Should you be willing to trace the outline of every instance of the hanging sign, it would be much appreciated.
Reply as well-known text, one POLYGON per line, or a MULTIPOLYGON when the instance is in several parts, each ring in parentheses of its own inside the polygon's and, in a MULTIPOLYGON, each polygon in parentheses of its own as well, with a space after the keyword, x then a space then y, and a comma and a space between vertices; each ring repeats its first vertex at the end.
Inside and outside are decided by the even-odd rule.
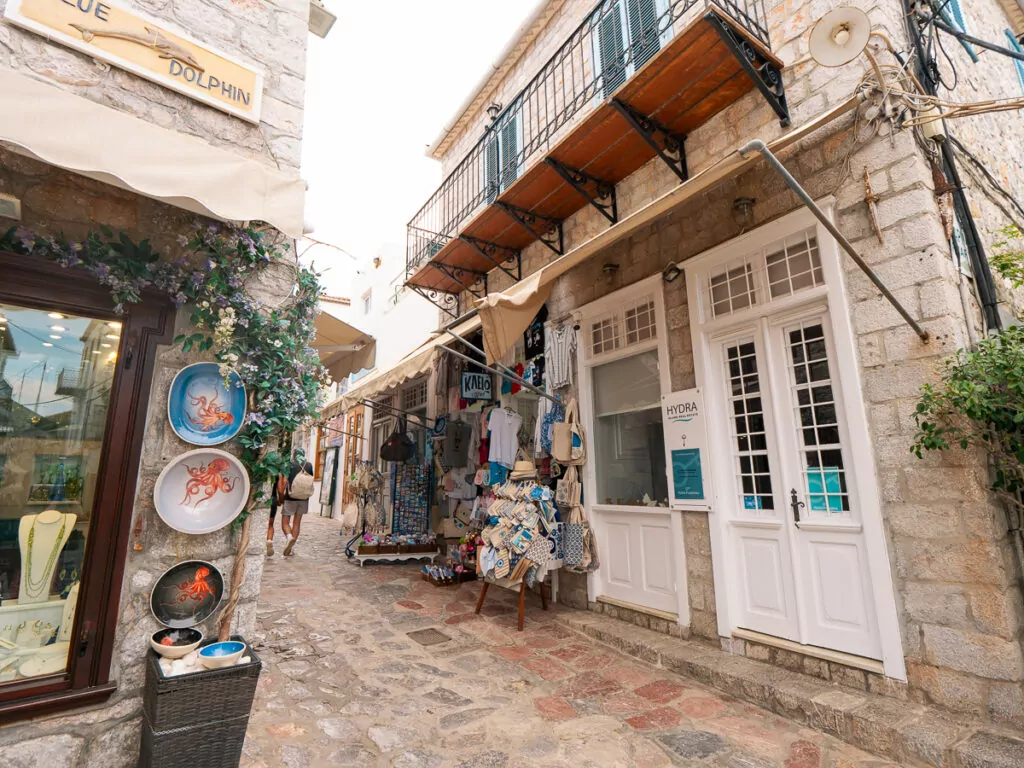
POLYGON ((670 507, 679 509, 709 510, 711 501, 705 414, 700 388, 695 388, 671 393, 662 397, 662 409, 668 479, 670 494, 670 507))
POLYGON ((461 398, 467 400, 493 400, 493 382, 491 374, 487 373, 469 372, 463 372, 461 382, 461 398))
POLYGON ((224 53, 218 52, 182 33, 173 31, 166 23, 134 10, 130 10, 108 0, 8 0, 3 16, 13 23, 61 44, 160 84, 215 108, 254 123, 259 122, 264 76, 259 70, 224 53))

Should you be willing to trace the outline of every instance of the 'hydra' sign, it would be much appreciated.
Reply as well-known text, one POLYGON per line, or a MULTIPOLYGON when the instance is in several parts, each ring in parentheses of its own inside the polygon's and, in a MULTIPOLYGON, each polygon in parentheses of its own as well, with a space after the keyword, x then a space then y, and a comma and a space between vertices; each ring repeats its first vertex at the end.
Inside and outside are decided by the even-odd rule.
POLYGON ((259 123, 263 83, 261 72, 222 53, 218 53, 184 34, 170 31, 168 26, 136 11, 123 8, 108 0, 8 0, 4 16, 13 23, 98 59, 158 83, 211 106, 251 122, 259 123))
POLYGON ((708 455, 704 407, 700 389, 691 389, 671 393, 662 397, 662 414, 671 507, 679 509, 708 510, 711 498, 708 471, 708 455))

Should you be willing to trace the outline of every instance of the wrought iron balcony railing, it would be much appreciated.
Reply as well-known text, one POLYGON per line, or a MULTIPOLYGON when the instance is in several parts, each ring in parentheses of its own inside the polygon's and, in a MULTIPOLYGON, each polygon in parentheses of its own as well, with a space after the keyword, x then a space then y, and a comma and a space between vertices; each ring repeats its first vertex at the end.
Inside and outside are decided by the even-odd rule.
MULTIPOLYGON (((478 141, 407 224, 407 279, 435 257, 451 239, 459 236, 464 225, 486 206, 499 203, 501 195, 573 129, 582 115, 605 104, 674 38, 699 8, 725 16, 744 32, 729 45, 737 59, 745 56, 744 68, 760 68, 758 88, 767 96, 780 116, 786 120, 785 103, 777 68, 764 61, 763 51, 771 50, 763 0, 601 0, 529 82, 497 115, 478 141)), ((496 267, 503 267, 503 255, 489 255, 478 249, 496 267)), ((574 169, 560 168, 549 159, 561 176, 574 169)), ((680 82, 679 89, 691 84, 680 82)))

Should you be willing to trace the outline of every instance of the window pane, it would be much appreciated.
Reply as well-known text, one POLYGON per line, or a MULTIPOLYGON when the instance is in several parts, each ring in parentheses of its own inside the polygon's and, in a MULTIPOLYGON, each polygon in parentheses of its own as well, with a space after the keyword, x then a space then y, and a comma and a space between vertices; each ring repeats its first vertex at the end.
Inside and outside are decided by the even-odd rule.
POLYGON ((660 406, 660 387, 658 355, 654 349, 637 355, 598 366, 593 367, 595 414, 602 416, 660 406))
POLYGON ((120 337, 120 323, 0 304, 0 602, 0 683, 62 672, 66 667, 89 525, 95 500, 109 400, 120 337))
POLYGON ((747 342, 726 349, 727 364, 726 371, 730 381, 728 391, 735 417, 731 420, 730 429, 735 452, 734 457, 740 488, 740 507, 754 514, 758 511, 774 510, 774 503, 762 400, 758 394, 760 390, 757 358, 754 343, 747 342))
POLYGON ((595 452, 598 503, 639 506, 644 504, 644 496, 659 502, 667 502, 668 496, 661 408, 658 407, 606 416, 598 416, 595 420, 595 434, 592 442, 595 452))
POLYGON ((658 353, 653 350, 592 368, 595 411, 595 434, 591 442, 595 451, 598 503, 641 505, 644 497, 661 502, 667 501, 668 489, 665 469, 664 440, 661 416, 658 353))

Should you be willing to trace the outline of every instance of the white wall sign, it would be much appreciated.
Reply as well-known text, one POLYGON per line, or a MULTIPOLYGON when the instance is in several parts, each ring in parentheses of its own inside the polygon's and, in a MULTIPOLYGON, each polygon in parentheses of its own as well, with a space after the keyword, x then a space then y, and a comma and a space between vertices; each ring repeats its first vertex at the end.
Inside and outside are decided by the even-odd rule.
POLYGON ((490 373, 468 372, 463 372, 461 383, 461 397, 466 400, 491 400, 493 396, 493 381, 490 373))
POLYGON ((672 392, 662 397, 663 422, 670 503, 671 507, 677 509, 710 510, 711 491, 704 405, 700 388, 672 392))

